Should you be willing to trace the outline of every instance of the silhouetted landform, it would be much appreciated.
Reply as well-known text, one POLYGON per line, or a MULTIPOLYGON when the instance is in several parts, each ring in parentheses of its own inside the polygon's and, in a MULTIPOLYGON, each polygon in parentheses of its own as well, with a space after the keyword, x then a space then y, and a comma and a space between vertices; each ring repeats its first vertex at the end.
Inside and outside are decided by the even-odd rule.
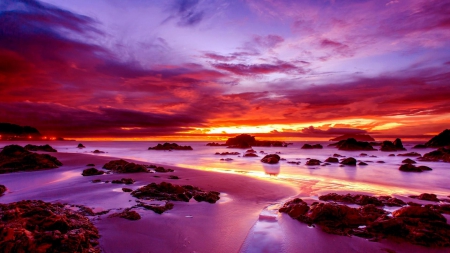
POLYGON ((104 171, 99 170, 95 168, 90 168, 83 170, 82 175, 84 176, 88 176, 101 175, 105 173, 104 171))
POLYGON ((5 193, 7 189, 5 185, 0 185, 0 196, 1 196, 5 193))
POLYGON ((222 144, 214 142, 210 143, 207 143, 206 146, 228 146, 226 144, 222 144))
POLYGON ((413 164, 417 163, 417 162, 409 158, 406 159, 401 162, 404 163, 409 164, 413 164))
POLYGON ((29 144, 24 147, 24 148, 29 151, 39 151, 52 152, 56 152, 58 151, 49 145, 48 144, 44 145, 35 145, 29 144))
POLYGON ((56 158, 47 154, 39 154, 29 151, 18 145, 10 145, 4 147, 0 154, 0 174, 21 171, 34 171, 44 169, 57 168, 63 164, 56 158))
POLYGON ((421 194, 417 196, 416 195, 408 196, 411 198, 417 198, 415 199, 430 201, 435 202, 439 202, 440 200, 438 199, 436 194, 426 193, 422 193, 424 194, 421 194))
POLYGON ((406 150, 403 146, 401 139, 397 138, 394 142, 388 141, 383 141, 380 150, 383 151, 402 151, 406 150))
POLYGON ((376 140, 369 135, 363 134, 345 134, 343 135, 329 140, 332 141, 337 141, 346 140, 350 138, 352 138, 358 141, 362 141, 369 142, 374 141, 376 140))
POLYGON ((332 163, 338 163, 339 161, 339 159, 335 157, 330 157, 326 159, 325 162, 332 163))
POLYGON ((416 165, 409 163, 408 163, 401 165, 399 168, 400 171, 409 172, 420 172, 432 170, 432 169, 426 166, 414 166, 416 165))
MULTIPOLYGON (((358 208, 353 208, 343 204, 331 203, 322 203, 314 202, 310 206, 301 199, 297 198, 287 202, 278 210, 283 213, 287 213, 292 218, 310 225, 316 224, 324 231, 328 233, 349 236, 353 235, 374 240, 378 240, 383 238, 401 240, 415 244, 431 247, 450 247, 450 225, 446 223, 446 219, 439 211, 440 207, 431 205, 423 206, 419 205, 415 206, 405 206, 391 213, 377 207, 384 205, 385 200, 369 196, 360 195, 352 196, 342 196, 343 202, 358 204, 362 206, 358 208)), ((394 205, 400 206, 405 203, 399 200, 393 200, 394 205)), ((335 196, 321 197, 319 198, 332 200, 340 195, 335 196)))
POLYGON ((436 136, 431 139, 427 142, 424 144, 428 147, 439 147, 450 146, 450 130, 448 129, 445 130, 436 136))
POLYGON ((227 140, 225 145, 229 147, 230 148, 250 148, 254 146, 261 147, 287 147, 288 145, 289 144, 281 141, 260 141, 255 139, 255 137, 247 134, 242 134, 235 137, 230 138, 227 140))
POLYGON ((368 142, 358 141, 357 140, 353 138, 349 138, 349 139, 339 141, 339 142, 331 144, 328 145, 331 146, 336 146, 339 150, 352 151, 359 151, 363 150, 368 151, 375 150, 368 142))
POLYGON ((348 157, 348 158, 343 159, 340 164, 354 166, 356 166, 357 161, 356 160, 356 159, 352 157, 348 157))
POLYGON ((300 148, 303 149, 323 149, 323 146, 320 144, 315 144, 313 145, 309 144, 305 144, 300 148))
POLYGON ((81 143, 79 143, 77 147, 77 148, 81 148, 79 149, 84 148, 86 147, 81 143))
POLYGON ((148 170, 146 166, 130 162, 128 162, 122 159, 118 160, 113 160, 107 163, 102 167, 105 169, 110 170, 117 173, 131 173, 144 172, 148 172, 148 170))
POLYGON ((221 152, 216 152, 215 155, 240 155, 240 153, 238 152, 225 152, 219 153, 221 152))
POLYGON ((41 134, 36 128, 28 126, 22 126, 14 124, 6 123, 0 123, 0 140, 21 140, 33 138, 40 138, 41 134))
MULTIPOLYGON (((188 202, 192 198, 199 202, 216 203, 220 198, 220 193, 215 191, 205 191, 200 189, 200 188, 189 185, 182 186, 169 183, 165 182, 161 182, 160 184, 152 183, 145 186, 139 188, 131 193, 132 196, 141 199, 149 200, 170 201, 181 201, 188 202)), ((138 207, 143 207, 147 209, 152 210, 157 213, 162 213, 165 211, 173 208, 173 203, 168 202, 163 205, 152 204, 148 204, 143 202, 139 202, 138 207)))
POLYGON ((261 162, 271 164, 277 164, 280 160, 280 156, 276 154, 271 154, 264 156, 261 160, 261 162))
POLYGON ((258 155, 254 153, 245 153, 243 157, 258 157, 258 155))
POLYGON ((450 148, 440 148, 438 149, 430 152, 423 155, 423 157, 417 158, 421 161, 434 161, 436 162, 441 161, 446 162, 450 162, 450 148))
POLYGON ((166 143, 162 144, 158 144, 157 146, 153 147, 149 147, 148 150, 193 150, 191 146, 181 146, 175 143, 166 143))
POLYGON ((95 150, 91 153, 97 154, 106 153, 106 152, 98 150, 95 150))
POLYGON ((102 252, 98 246, 99 235, 98 231, 89 219, 79 212, 74 211, 62 204, 56 203, 57 204, 48 203, 38 200, 26 200, 7 204, 0 204, 0 228, 2 232, 0 235, 0 252, 88 252, 97 253, 102 252))

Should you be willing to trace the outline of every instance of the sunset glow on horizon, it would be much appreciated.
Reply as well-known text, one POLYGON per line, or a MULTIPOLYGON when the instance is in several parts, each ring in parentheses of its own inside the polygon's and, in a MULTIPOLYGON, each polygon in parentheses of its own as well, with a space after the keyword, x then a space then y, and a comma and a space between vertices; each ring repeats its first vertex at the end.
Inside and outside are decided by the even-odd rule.
POLYGON ((35 127, 46 136, 85 140, 220 140, 241 133, 256 134, 262 138, 287 140, 324 139, 349 133, 412 138, 426 138, 450 127, 450 0, 321 0, 285 1, 255 0, 184 0, 154 1, 78 0, 4 0, 0 5, 0 121, 35 127))

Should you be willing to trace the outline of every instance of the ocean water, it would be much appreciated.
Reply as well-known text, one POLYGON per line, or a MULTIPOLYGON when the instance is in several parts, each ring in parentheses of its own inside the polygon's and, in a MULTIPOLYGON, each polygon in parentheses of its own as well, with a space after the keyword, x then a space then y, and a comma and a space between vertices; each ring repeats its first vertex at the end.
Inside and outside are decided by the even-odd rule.
MULTIPOLYGON (((189 151, 170 151, 148 150, 148 147, 156 146, 159 142, 108 142, 104 141, 82 142, 87 147, 83 149, 76 148, 79 142, 67 141, 54 141, 49 144, 60 152, 77 153, 83 153, 93 155, 117 157, 159 164, 176 166, 202 170, 215 171, 227 173, 239 173, 264 180, 294 183, 305 192, 317 190, 323 191, 362 191, 383 194, 408 194, 428 192, 444 196, 450 195, 450 163, 436 162, 424 162, 418 161, 418 165, 425 165, 430 167, 434 170, 420 173, 404 172, 398 170, 402 160, 409 158, 402 156, 389 157, 388 154, 399 154, 413 151, 424 154, 435 149, 411 149, 417 142, 403 142, 407 151, 390 152, 374 151, 341 151, 336 148, 326 146, 332 142, 295 142, 287 147, 253 147, 260 157, 241 157, 246 150, 238 149, 232 149, 222 146, 216 147, 206 146, 206 142, 176 142, 180 145, 190 145, 195 150, 189 151), (336 153, 347 157, 351 157, 369 164, 365 166, 350 166, 340 167, 338 163, 325 166, 309 166, 305 165, 307 158, 318 159, 322 161, 336 153), (264 155, 260 151, 270 154, 280 152, 280 156, 285 159, 276 165, 265 164, 259 161, 264 155), (314 144, 319 143, 323 145, 323 149, 302 150, 301 148, 304 143, 314 144), (217 152, 241 152, 240 156, 229 155, 225 156, 214 154, 217 152), (94 149, 107 152, 103 154, 93 154, 94 149), (301 162, 299 165, 286 163, 289 161, 301 162), (221 161, 220 158, 232 158, 232 161, 221 161), (359 156, 365 152, 368 156, 359 156), (376 163, 381 160, 385 163, 376 163)), ((1 142, 0 147, 14 143, 24 146, 28 142, 1 142)), ((48 144, 43 142, 32 142, 36 145, 48 144)), ((410 158, 416 161, 416 156, 410 158)))

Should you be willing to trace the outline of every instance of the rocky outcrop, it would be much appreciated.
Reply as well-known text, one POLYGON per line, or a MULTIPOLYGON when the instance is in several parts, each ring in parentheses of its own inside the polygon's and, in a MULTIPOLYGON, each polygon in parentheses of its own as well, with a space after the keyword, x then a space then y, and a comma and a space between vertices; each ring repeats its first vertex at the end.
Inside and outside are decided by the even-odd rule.
POLYGON ((10 145, 3 148, 3 149, 0 153, 0 174, 21 171, 32 171, 39 170, 43 169, 56 168, 63 164, 56 158, 47 154, 39 154, 26 150, 22 147, 18 145, 10 145))
POLYGON ((323 149, 323 146, 320 144, 315 144, 313 145, 309 144, 305 144, 300 148, 303 149, 323 149))
POLYGON ((89 219, 85 217, 82 213, 73 211, 62 204, 54 204, 41 201, 34 201, 28 200, 6 204, 0 204, 0 235, 0 252, 94 252, 100 252, 98 244, 99 233, 89 219))
POLYGON ((319 165, 320 165, 321 161, 316 159, 309 159, 306 163, 306 165, 312 166, 319 165))
POLYGON ((246 153, 246 155, 245 153, 243 157, 258 157, 258 155, 254 153, 246 153))
POLYGON ((155 173, 156 172, 161 173, 174 172, 174 170, 172 169, 165 169, 164 167, 160 166, 154 166, 155 173))
POLYGON ((207 143, 206 146, 226 146, 226 144, 222 144, 214 142, 210 143, 207 143))
POLYGON ((436 194, 427 193, 423 193, 418 196, 408 196, 411 198, 415 198, 421 200, 431 201, 435 202, 439 202, 440 200, 438 199, 436 194))
POLYGON ((401 162, 403 163, 410 164, 414 164, 417 162, 409 158, 406 159, 401 162))
POLYGON ((450 129, 447 129, 445 130, 436 136, 431 139, 427 142, 424 144, 428 147, 441 147, 450 146, 450 129))
POLYGON ((106 153, 106 152, 98 150, 94 150, 93 153, 95 154, 99 154, 106 153))
POLYGON ((141 216, 136 211, 128 209, 125 209, 123 212, 110 215, 109 217, 118 217, 130 220, 137 220, 141 219, 141 216))
POLYGON ((338 143, 330 144, 330 146, 336 146, 339 150, 354 151, 358 151, 367 150, 365 151, 375 150, 368 142, 364 142, 358 141, 357 140, 353 138, 348 138, 350 139, 338 141, 338 143))
POLYGON ((450 148, 439 148, 438 150, 432 151, 428 153, 424 154, 424 156, 418 159, 421 161, 437 161, 450 162, 450 148))
POLYGON ((346 158, 341 161, 341 164, 346 165, 355 166, 357 162, 355 158, 349 157, 350 158, 346 158))
POLYGON ((418 144, 413 147, 415 149, 422 149, 427 148, 427 146, 423 144, 418 144))
POLYGON ((410 152, 408 153, 398 154, 398 156, 414 157, 419 157, 422 155, 416 152, 410 152))
POLYGON ((400 166, 399 169, 400 171, 409 172, 420 172, 432 170, 432 169, 426 166, 417 166, 417 168, 414 164, 408 163, 400 166))
POLYGON ((358 141, 362 141, 369 142, 374 141, 376 140, 369 135, 363 134, 345 134, 343 135, 329 140, 332 141, 337 141, 346 140, 350 138, 352 138, 358 141))
POLYGON ((264 141, 256 140, 255 137, 247 134, 242 134, 235 137, 230 138, 227 140, 225 145, 229 147, 230 148, 251 148, 252 146, 265 147, 287 147, 288 143, 287 143, 280 141, 264 141))
POLYGON ((0 196, 1 196, 5 193, 7 189, 6 186, 2 185, 0 185, 0 196))
POLYGON ((261 162, 271 164, 277 164, 280 160, 280 156, 276 154, 268 154, 270 155, 266 155, 263 159, 262 157, 261 162))
POLYGON ((84 148, 86 147, 81 143, 80 142, 77 146, 77 148, 81 148, 79 149, 84 148))
POLYGON ((406 150, 403 146, 401 139, 397 138, 394 142, 388 141, 383 141, 380 150, 383 151, 401 151, 406 150))
POLYGON ((438 212, 429 207, 415 206, 405 206, 393 212, 392 216, 386 211, 373 204, 367 204, 363 205, 359 208, 352 208, 346 205, 333 203, 321 203, 315 202, 309 206, 302 200, 297 198, 285 203, 279 211, 283 213, 287 213, 290 217, 310 225, 316 224, 325 232, 334 234, 350 236, 352 235, 377 240, 384 238, 393 238, 407 242, 432 247, 450 247, 450 225, 446 223, 446 219, 438 212))
POLYGON ((57 150, 53 148, 49 145, 48 144, 44 145, 33 145, 29 144, 24 147, 24 148, 29 151, 38 151, 53 152, 57 152, 57 150))
POLYGON ((238 152, 225 152, 219 153, 221 152, 216 152, 215 155, 240 155, 240 153, 238 152))
POLYGON ((183 201, 188 202, 193 196, 196 201, 205 201, 210 203, 214 203, 220 199, 220 192, 211 191, 207 192, 200 189, 200 188, 189 185, 180 186, 165 182, 159 183, 161 184, 152 183, 142 187, 132 192, 131 195, 137 198, 142 199, 166 200, 179 201, 183 201))
POLYGON ((193 150, 191 146, 181 146, 175 143, 166 143, 162 144, 158 144, 157 146, 153 147, 149 147, 148 150, 193 150))
POLYGON ((338 163, 339 161, 339 159, 335 157, 330 157, 326 159, 325 162, 332 163, 338 163))
POLYGON ((161 214, 165 212, 166 211, 173 209, 174 205, 173 203, 169 202, 167 202, 163 204, 149 204, 141 201, 137 201, 138 205, 137 203, 136 207, 142 207, 148 210, 151 210, 155 212, 156 213, 161 214))
POLYGON ((405 202, 397 198, 392 197, 388 196, 380 196, 378 197, 359 194, 354 195, 350 194, 342 195, 334 193, 328 193, 330 194, 323 195, 319 197, 319 200, 326 201, 331 201, 345 203, 350 204, 365 205, 372 204, 376 206, 405 206, 406 204, 405 202))
POLYGON ((112 180, 111 183, 118 184, 133 184, 135 181, 131 178, 123 178, 119 180, 112 180))
POLYGON ((36 138, 41 138, 41 134, 40 133, 36 128, 28 126, 22 126, 14 124, 8 123, 0 123, 0 140, 29 140, 30 136, 32 139, 36 138))
POLYGON ((101 175, 105 173, 106 172, 98 170, 95 168, 90 168, 83 170, 82 175, 84 176, 88 176, 101 175))
POLYGON ((105 169, 110 170, 117 173, 129 173, 144 172, 148 172, 148 170, 146 166, 137 164, 120 159, 121 160, 113 160, 107 163, 102 167, 105 169))

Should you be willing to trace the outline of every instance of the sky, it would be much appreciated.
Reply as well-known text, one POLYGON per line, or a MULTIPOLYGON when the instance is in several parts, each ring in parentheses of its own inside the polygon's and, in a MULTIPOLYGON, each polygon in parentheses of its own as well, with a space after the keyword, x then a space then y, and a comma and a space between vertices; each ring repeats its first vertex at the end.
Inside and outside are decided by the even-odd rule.
POLYGON ((450 0, 163 0, 147 1, 91 0, 1 0, 0 5, 0 121, 36 127, 44 134, 69 138, 106 139, 218 139, 241 133, 248 133, 274 139, 319 138, 351 133, 387 137, 422 137, 439 133, 450 126, 450 0))

